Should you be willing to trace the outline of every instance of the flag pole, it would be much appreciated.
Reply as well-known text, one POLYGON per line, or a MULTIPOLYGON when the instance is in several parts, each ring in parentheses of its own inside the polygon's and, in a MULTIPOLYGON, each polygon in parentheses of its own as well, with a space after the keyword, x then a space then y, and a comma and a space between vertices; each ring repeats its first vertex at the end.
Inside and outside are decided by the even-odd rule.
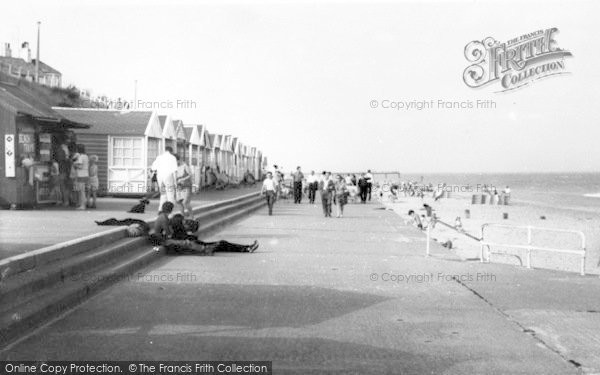
POLYGON ((39 83, 39 71, 40 51, 40 26, 41 22, 39 20, 37 23, 38 30, 37 28, 37 49, 36 54, 35 73, 35 79, 36 83, 39 83))

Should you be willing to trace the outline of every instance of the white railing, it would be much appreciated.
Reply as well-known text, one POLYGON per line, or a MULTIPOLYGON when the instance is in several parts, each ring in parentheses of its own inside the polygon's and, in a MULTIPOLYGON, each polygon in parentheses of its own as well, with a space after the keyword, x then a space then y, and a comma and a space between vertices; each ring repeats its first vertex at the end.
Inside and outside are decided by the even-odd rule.
POLYGON ((480 255, 480 262, 490 262, 490 256, 492 253, 501 254, 506 254, 506 252, 493 252, 491 248, 497 247, 521 249, 526 251, 526 268, 531 269, 531 257, 532 251, 542 251, 577 255, 581 256, 581 266, 580 271, 581 275, 585 275, 586 243, 585 235, 582 231, 546 228, 535 227, 531 226, 517 226, 501 224, 485 224, 481 226, 480 255), (569 233, 578 235, 581 240, 580 248, 576 249, 552 248, 548 247, 536 246, 532 244, 532 230, 547 232, 562 233, 569 233), (501 227, 513 229, 527 229, 527 244, 521 245, 509 244, 490 242, 485 240, 485 228, 492 227, 501 227))

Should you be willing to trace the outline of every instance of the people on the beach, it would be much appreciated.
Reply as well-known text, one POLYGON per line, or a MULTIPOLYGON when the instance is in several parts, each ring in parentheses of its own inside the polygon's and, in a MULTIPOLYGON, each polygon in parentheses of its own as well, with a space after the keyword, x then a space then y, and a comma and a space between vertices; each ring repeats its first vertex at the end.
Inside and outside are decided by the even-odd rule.
POLYGON ((177 160, 173 154, 173 149, 168 145, 163 153, 156 158, 152 164, 151 169, 156 172, 160 194, 159 209, 167 202, 175 203, 175 191, 176 189, 175 174, 178 168, 177 160))
POLYGON ((508 187, 510 186, 506 186, 503 191, 503 195, 504 205, 509 205, 511 194, 511 189, 508 187))
POLYGON ((413 225, 414 225, 420 229, 423 229, 423 225, 420 218, 418 214, 416 214, 414 210, 409 210, 408 213, 409 217, 411 217, 413 225))

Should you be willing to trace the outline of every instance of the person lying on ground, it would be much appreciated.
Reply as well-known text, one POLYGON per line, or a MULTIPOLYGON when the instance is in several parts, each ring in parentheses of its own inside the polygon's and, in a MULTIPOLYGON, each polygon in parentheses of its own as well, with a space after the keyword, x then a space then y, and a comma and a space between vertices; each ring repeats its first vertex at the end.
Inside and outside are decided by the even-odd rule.
POLYGON ((174 251, 178 253, 191 253, 211 255, 215 252, 253 252, 257 249, 259 245, 257 241, 250 245, 243 245, 231 243, 223 240, 215 242, 202 242, 193 234, 199 227, 191 228, 188 221, 180 214, 176 214, 170 220, 168 216, 172 211, 174 205, 170 202, 165 202, 160 214, 155 223, 154 231, 149 237, 155 251, 159 251, 161 246, 165 246, 168 251, 174 251))

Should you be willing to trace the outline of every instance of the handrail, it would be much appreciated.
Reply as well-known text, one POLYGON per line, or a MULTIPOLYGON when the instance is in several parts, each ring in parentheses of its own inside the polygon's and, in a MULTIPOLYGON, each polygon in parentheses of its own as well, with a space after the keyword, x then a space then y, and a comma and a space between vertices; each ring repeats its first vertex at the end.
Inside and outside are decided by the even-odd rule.
POLYGON ((489 263, 491 252, 492 254, 491 246, 507 247, 526 250, 527 254, 527 262, 526 267, 531 270, 531 253, 534 249, 538 251, 557 252, 578 255, 582 257, 581 261, 580 274, 585 276, 586 244, 586 240, 585 235, 582 231, 576 230, 548 228, 531 226, 520 226, 504 224, 486 223, 481 226, 481 234, 480 261, 489 263), (532 245, 532 231, 534 230, 550 232, 567 233, 575 234, 579 236, 581 240, 581 244, 579 249, 558 249, 532 245), (514 229, 527 229, 527 245, 522 245, 496 243, 485 241, 485 229, 493 226, 514 229), (487 247, 487 254, 484 255, 485 251, 487 247))

